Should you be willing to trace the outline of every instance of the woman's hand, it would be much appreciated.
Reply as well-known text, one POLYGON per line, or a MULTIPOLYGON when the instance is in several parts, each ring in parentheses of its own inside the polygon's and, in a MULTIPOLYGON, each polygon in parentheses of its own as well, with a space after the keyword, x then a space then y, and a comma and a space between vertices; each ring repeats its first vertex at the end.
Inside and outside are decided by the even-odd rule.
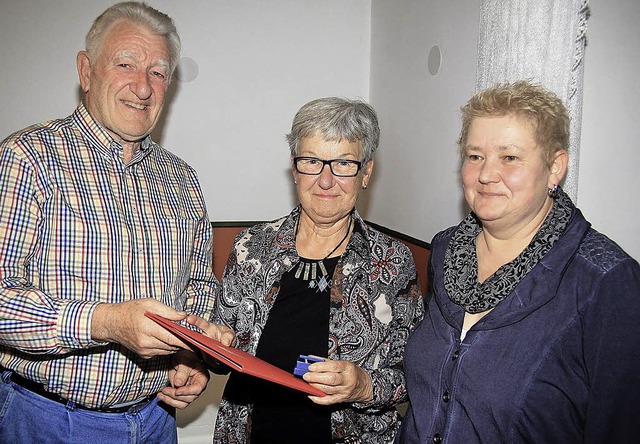
POLYGON ((228 346, 233 346, 235 342, 235 333, 228 327, 224 325, 211 323, 200 317, 194 315, 190 315, 185 319, 188 323, 201 329, 205 335, 210 337, 228 346))
MULTIPOLYGON (((188 323, 201 329, 204 334, 228 346, 233 346, 235 343, 235 333, 228 327, 224 325, 211 323, 200 317, 194 315, 190 315, 185 319, 188 323)), ((214 372, 218 372, 214 369, 221 365, 218 361, 207 353, 203 353, 203 358, 206 363, 211 366, 211 368, 214 372)))
POLYGON ((346 402, 368 402, 372 400, 373 394, 372 382, 368 373, 353 363, 348 361, 337 361, 328 360, 314 363, 309 366, 309 371, 302 378, 328 395, 323 397, 308 396, 315 403, 321 405, 329 405, 346 402))

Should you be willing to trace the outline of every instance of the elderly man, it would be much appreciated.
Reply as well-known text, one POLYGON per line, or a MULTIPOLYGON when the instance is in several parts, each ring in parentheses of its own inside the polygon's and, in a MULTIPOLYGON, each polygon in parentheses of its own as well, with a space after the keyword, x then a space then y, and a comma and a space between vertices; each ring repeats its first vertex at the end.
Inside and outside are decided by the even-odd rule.
MULTIPOLYGON (((179 56, 180 42, 172 18, 142 3, 130 2, 113 5, 96 19, 86 38, 86 50, 78 53, 77 66, 84 99, 70 117, 33 126, 7 137, 0 146, 0 367, 0 442, 176 442, 174 407, 184 408, 204 390, 209 379, 206 369, 183 342, 144 316, 148 310, 178 322, 191 313, 208 317, 218 285, 211 268, 212 236, 203 198, 194 170, 148 137, 162 112, 166 92, 179 56)), ((234 334, 219 326, 217 338, 229 344, 234 334)))

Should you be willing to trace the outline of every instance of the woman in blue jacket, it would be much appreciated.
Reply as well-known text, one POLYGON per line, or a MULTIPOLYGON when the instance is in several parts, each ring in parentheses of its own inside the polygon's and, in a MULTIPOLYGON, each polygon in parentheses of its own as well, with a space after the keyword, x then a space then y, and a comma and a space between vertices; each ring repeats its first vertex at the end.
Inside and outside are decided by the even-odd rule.
POLYGON ((428 314, 407 343, 405 358, 405 373, 410 405, 397 442, 506 443, 617 443, 637 442, 640 436, 640 266, 610 239, 594 230, 558 185, 566 172, 569 137, 569 115, 558 97, 540 87, 523 81, 498 86, 476 94, 463 109, 463 124, 459 142, 462 159, 461 175, 465 198, 472 212, 460 224, 436 235, 432 242, 428 314))

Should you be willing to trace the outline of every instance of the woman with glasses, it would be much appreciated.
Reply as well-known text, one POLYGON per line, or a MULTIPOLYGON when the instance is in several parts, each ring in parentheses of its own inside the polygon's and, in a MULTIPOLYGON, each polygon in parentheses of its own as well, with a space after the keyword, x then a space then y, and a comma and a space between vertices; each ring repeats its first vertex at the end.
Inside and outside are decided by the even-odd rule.
MULTIPOLYGON (((300 355, 314 355, 325 359, 310 365, 304 379, 327 394, 323 397, 312 396, 238 373, 231 374, 221 402, 214 434, 214 442, 261 443, 319 443, 342 442, 389 443, 399 428, 399 416, 395 406, 406 398, 402 361, 406 339, 423 315, 423 304, 411 253, 403 244, 367 226, 354 208, 359 195, 366 188, 373 170, 373 155, 380 141, 376 113, 367 103, 337 98, 323 98, 307 103, 295 115, 291 132, 286 136, 291 150, 292 174, 300 204, 287 217, 249 228, 237 236, 224 273, 222 295, 217 299, 211 322, 225 324, 235 330, 238 348, 255 355, 289 372, 293 372, 300 355)), ((200 320, 197 325, 207 331, 207 323, 200 320)))

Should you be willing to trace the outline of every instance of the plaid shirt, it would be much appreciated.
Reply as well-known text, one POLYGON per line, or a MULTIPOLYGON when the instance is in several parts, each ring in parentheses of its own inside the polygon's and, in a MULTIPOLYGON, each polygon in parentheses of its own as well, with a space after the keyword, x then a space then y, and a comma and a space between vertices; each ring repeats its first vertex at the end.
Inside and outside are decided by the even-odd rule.
POLYGON ((157 392, 167 384, 168 357, 145 359, 117 344, 95 342, 90 335, 92 314, 98 303, 116 303, 149 296, 177 309, 208 317, 218 285, 212 270, 212 233, 195 170, 147 137, 129 164, 124 164, 122 148, 90 116, 82 103, 70 117, 30 127, 9 137, 0 144, 0 365, 42 384, 49 391, 88 407, 105 407, 130 402, 157 392))

